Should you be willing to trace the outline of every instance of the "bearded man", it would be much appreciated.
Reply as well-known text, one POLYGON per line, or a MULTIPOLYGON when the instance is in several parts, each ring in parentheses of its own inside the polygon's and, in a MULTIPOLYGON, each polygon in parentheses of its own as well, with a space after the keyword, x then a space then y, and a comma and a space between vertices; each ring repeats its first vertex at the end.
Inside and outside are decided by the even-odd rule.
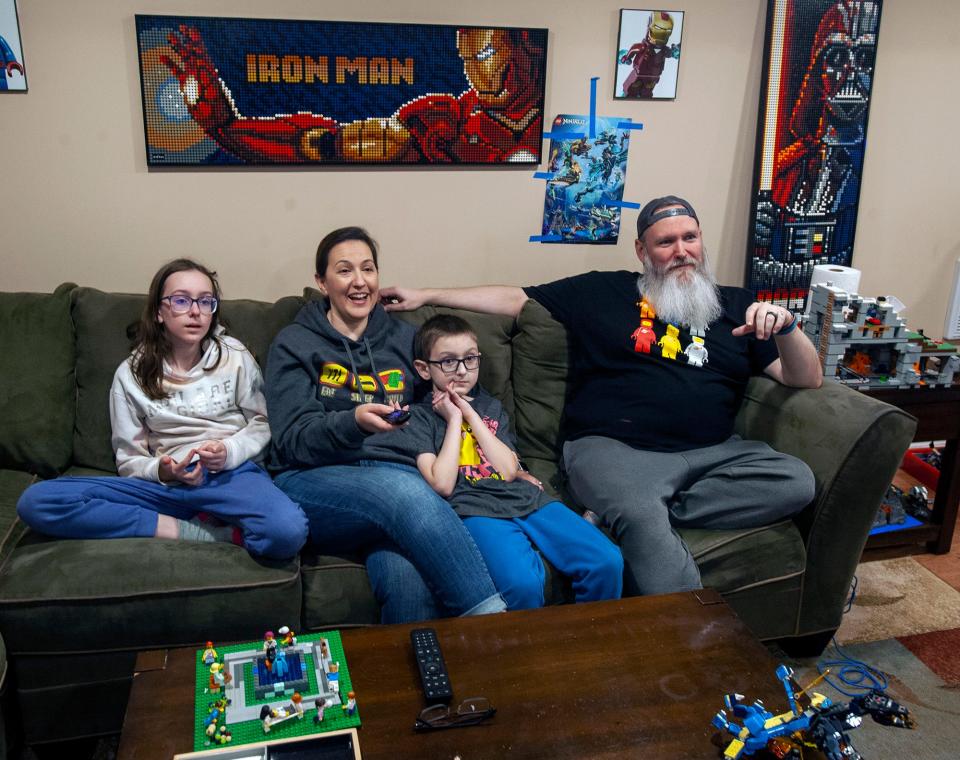
POLYGON ((743 440, 733 433, 734 419, 750 376, 763 373, 788 386, 818 388, 823 378, 814 347, 796 325, 794 314, 779 306, 754 301, 746 289, 717 286, 705 254, 698 217, 688 201, 669 195, 647 203, 638 216, 635 249, 645 273, 596 271, 533 287, 488 286, 460 289, 380 289, 389 310, 413 309, 425 303, 517 316, 528 298, 540 302, 566 329, 569 337, 571 390, 565 405, 563 463, 571 493, 584 507, 596 514, 620 546, 625 560, 624 594, 666 593, 701 588, 700 575, 691 553, 674 528, 743 529, 782 520, 804 508, 814 497, 814 477, 805 464, 760 442, 743 440))

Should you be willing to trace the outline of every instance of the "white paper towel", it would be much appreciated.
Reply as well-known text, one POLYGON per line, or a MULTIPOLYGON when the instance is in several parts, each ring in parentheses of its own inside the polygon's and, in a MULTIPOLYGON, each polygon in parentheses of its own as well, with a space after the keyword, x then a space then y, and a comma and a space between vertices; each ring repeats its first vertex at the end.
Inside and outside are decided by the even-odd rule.
POLYGON ((837 265, 816 265, 813 270, 811 281, 811 287, 816 284, 830 284, 852 294, 859 294, 858 290, 861 276, 860 270, 854 268, 837 265))

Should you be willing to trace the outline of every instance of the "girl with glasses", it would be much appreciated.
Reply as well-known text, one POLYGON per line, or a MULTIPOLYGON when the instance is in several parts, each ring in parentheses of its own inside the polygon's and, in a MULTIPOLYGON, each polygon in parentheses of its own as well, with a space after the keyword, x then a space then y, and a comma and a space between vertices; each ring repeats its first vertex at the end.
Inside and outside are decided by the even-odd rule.
POLYGON ((236 339, 226 336, 218 318, 220 292, 215 273, 189 259, 178 259, 162 267, 152 280, 133 352, 116 371, 109 398, 113 445, 120 477, 64 477, 35 484, 22 494, 17 512, 26 524, 39 532, 61 538, 103 538, 150 537, 199 541, 231 541, 245 546, 251 554, 279 559, 295 556, 307 538, 306 516, 273 482, 257 463, 270 441, 260 369, 250 352, 236 339))

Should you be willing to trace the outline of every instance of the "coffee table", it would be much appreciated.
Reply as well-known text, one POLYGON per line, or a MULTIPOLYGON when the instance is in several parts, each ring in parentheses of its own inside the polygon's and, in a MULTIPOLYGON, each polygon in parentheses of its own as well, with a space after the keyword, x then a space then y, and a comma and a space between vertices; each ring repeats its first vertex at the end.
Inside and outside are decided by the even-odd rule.
MULTIPOLYGON (((408 633, 416 624, 340 630, 362 721, 358 736, 364 760, 407 758, 439 759, 564 758, 720 758, 710 722, 728 691, 762 699, 774 712, 786 710, 785 698, 774 673, 777 662, 714 591, 700 591, 430 622, 439 635, 454 690, 454 705, 469 697, 486 696, 498 710, 490 722, 470 727, 415 734, 414 719, 425 705, 408 633)), ((165 760, 192 749, 193 648, 142 653, 132 687, 117 760, 165 760)))

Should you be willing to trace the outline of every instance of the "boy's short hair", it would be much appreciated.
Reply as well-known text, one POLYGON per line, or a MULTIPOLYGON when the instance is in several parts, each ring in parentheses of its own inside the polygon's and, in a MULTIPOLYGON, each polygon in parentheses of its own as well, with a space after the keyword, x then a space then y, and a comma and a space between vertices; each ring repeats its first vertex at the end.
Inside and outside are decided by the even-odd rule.
POLYGON ((423 323, 416 333, 414 343, 414 358, 425 361, 429 360, 430 354, 438 339, 442 337, 467 334, 476 339, 476 334, 470 324, 464 319, 458 316, 450 314, 437 314, 423 323))

